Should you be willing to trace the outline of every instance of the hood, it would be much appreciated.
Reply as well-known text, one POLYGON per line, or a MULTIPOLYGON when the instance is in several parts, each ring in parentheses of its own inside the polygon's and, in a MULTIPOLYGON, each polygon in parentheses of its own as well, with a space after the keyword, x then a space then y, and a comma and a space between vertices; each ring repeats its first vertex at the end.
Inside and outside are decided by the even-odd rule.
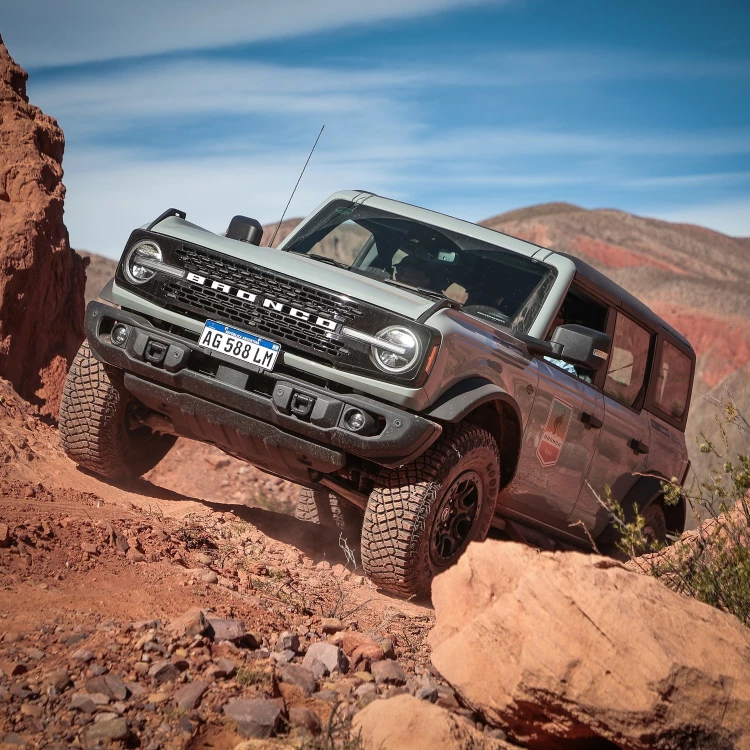
POLYGON ((223 237, 177 217, 170 217, 160 222, 152 231, 186 242, 203 246, 279 273, 391 311, 415 321, 434 306, 435 300, 378 281, 323 262, 308 258, 303 255, 265 247, 256 246, 223 237))

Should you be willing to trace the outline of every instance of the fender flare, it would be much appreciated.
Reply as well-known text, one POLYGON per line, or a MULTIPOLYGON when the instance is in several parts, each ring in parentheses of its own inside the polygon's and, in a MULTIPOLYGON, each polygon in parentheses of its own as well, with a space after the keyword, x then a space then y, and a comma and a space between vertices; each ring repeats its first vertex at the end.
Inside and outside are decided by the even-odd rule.
MULTIPOLYGON (((634 505, 640 513, 663 496, 662 483, 669 480, 664 476, 652 474, 654 475, 641 476, 627 493, 621 503, 626 524, 630 522, 635 518, 634 505)), ((667 522, 667 531, 680 533, 684 530, 686 515, 686 502, 682 496, 676 505, 663 507, 667 522)), ((617 530, 612 523, 609 523, 602 532, 597 539, 597 543, 602 542, 606 544, 616 541, 618 536, 617 530)))
POLYGON ((489 431, 497 441, 501 460, 501 489, 509 484, 515 475, 520 455, 523 427, 520 410, 514 398, 503 388, 481 377, 473 377, 459 382, 447 390, 423 415, 447 423, 459 423, 476 410, 480 410, 473 422, 489 431), (489 411, 480 408, 486 405, 495 407, 489 411))
POLYGON ((479 406, 494 401, 499 401, 510 406, 514 413, 519 425, 523 424, 520 410, 514 398, 503 388, 481 377, 471 377, 459 382, 451 387, 431 406, 423 412, 424 416, 452 423, 457 423, 479 406))

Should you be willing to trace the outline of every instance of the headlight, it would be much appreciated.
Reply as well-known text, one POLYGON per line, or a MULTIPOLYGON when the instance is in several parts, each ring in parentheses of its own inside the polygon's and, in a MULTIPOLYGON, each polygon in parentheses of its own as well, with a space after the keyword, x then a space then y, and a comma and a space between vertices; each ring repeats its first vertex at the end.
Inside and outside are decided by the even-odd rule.
POLYGON ((389 346, 381 347, 376 344, 371 345, 371 356, 376 366, 387 373, 396 374, 405 372, 414 366, 420 355, 420 344, 418 338, 407 328, 400 326, 392 326, 381 330, 376 337, 389 346))
POLYGON ((123 266, 125 275, 130 282, 137 284, 142 284, 152 279, 156 273, 155 267, 162 263, 162 254, 160 249, 156 243, 151 241, 142 241, 135 244, 127 253, 123 266))

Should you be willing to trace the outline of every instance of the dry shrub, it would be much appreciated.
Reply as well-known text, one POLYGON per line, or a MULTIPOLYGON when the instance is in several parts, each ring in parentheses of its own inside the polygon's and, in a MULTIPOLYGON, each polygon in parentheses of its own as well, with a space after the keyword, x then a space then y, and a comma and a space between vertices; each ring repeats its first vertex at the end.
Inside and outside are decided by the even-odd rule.
POLYGON ((608 493, 603 502, 611 512, 613 521, 620 531, 619 549, 633 559, 632 566, 659 579, 670 588, 736 616, 742 623, 750 627, 750 510, 748 502, 750 487, 750 457, 742 453, 729 460, 729 432, 736 432, 745 443, 750 435, 750 425, 730 398, 722 420, 717 418, 722 444, 720 449, 702 434, 698 442, 700 451, 713 457, 713 465, 706 480, 694 477, 689 487, 681 489, 676 479, 662 484, 664 503, 675 505, 683 496, 697 519, 706 518, 695 531, 686 532, 674 545, 661 548, 644 534, 644 519, 635 507, 635 519, 626 523, 622 506, 608 493))

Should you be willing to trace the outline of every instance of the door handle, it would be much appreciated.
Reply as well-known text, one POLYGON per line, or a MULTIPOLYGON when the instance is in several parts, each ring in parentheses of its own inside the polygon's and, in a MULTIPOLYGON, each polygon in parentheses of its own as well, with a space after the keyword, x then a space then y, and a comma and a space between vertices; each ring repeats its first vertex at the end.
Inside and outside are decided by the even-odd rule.
POLYGON ((585 412, 581 412, 580 420, 584 425, 586 429, 599 429, 603 426, 603 422, 599 419, 591 414, 585 412))
POLYGON ((630 448, 637 454, 647 454, 649 451, 649 446, 636 438, 631 438, 627 443, 630 448))

